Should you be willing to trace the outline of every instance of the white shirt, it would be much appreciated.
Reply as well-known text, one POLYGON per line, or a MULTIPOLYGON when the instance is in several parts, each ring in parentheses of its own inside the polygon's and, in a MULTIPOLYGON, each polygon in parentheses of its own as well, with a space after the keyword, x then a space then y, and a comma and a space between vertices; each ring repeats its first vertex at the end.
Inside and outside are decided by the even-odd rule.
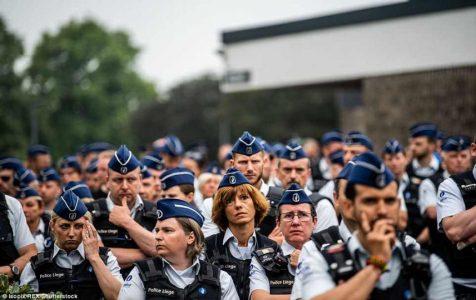
MULTIPOLYGON (((200 269, 200 264, 198 259, 195 260, 191 266, 184 270, 177 270, 164 259, 162 259, 164 266, 164 272, 170 283, 178 288, 182 289, 191 284, 199 273, 200 269)), ((143 282, 140 277, 138 268, 134 267, 126 279, 120 291, 118 299, 127 300, 145 299, 145 290, 143 282)), ((219 275, 221 291, 221 299, 228 300, 232 300, 239 299, 232 279, 226 272, 220 270, 219 275)))
POLYGON ((44 250, 44 235, 43 235, 45 231, 45 224, 42 218, 40 217, 38 226, 36 230, 32 233, 33 239, 34 237, 35 242, 38 252, 43 252, 44 250))
MULTIPOLYGON (((254 256, 251 261, 250 270, 250 292, 249 297, 251 298, 252 291, 259 290, 263 290, 270 294, 270 286, 268 277, 266 275, 266 271, 258 260, 254 256)), ((285 240, 281 246, 282 253, 285 257, 291 255, 295 248, 291 245, 285 240)), ((295 273, 295 270, 288 261, 288 270, 294 277, 295 273)))
MULTIPOLYGON (((326 261, 322 255, 316 248, 314 243, 311 241, 305 244, 301 253, 297 270, 296 275, 300 282, 302 287, 302 299, 308 299, 320 295, 336 287, 334 282, 328 271, 329 267, 326 261)), ((428 291, 428 299, 454 299, 454 292, 449 271, 441 259, 434 255, 430 256, 430 268, 432 276, 428 291)), ((382 274, 379 280, 376 284, 376 288, 385 289, 394 285, 399 276, 402 266, 401 254, 404 248, 398 240, 393 248, 392 257, 388 264, 389 271, 382 274)), ((359 254, 359 262, 361 266, 366 266, 366 261, 369 256, 367 252, 361 245, 355 233, 354 233, 347 243, 347 247, 353 257, 357 251, 359 254)), ((417 244, 413 239, 410 238, 405 241, 406 244, 417 244)), ((296 299, 292 295, 291 299, 296 299)))
POLYGON ((5 195, 6 203, 9 209, 7 213, 10 225, 12 229, 13 234, 14 244, 17 250, 31 244, 35 244, 35 241, 31 233, 27 224, 25 216, 20 202, 16 199, 10 196, 5 195))
MULTIPOLYGON (((54 261, 59 267, 71 269, 73 266, 81 264, 85 259, 84 246, 82 242, 75 251, 74 250, 69 253, 61 249, 54 243, 53 257, 54 261)), ((35 273, 32 268, 30 262, 28 262, 23 271, 20 278, 20 284, 22 285, 29 284, 35 292, 38 292, 39 288, 37 279, 35 273)), ((120 272, 120 268, 116 258, 111 251, 108 251, 107 256, 106 266, 115 278, 122 284, 123 280, 120 272)))
POLYGON ((330 167, 326 159, 325 158, 321 158, 319 161, 319 168, 324 179, 329 180, 333 179, 332 178, 331 174, 330 167))
POLYGON ((256 232, 253 232, 252 236, 248 240, 247 246, 243 247, 239 246, 237 238, 233 234, 231 230, 228 227, 225 232, 222 245, 228 244, 228 248, 232 256, 240 260, 244 260, 251 259, 254 249, 255 251, 256 239, 256 232))
MULTIPOLYGON (((332 203, 323 199, 322 201, 319 201, 315 207, 314 206, 317 218, 317 223, 313 230, 314 233, 318 232, 332 226, 338 226, 338 221, 337 217, 336 212, 332 203)), ((312 193, 308 188, 304 188, 305 192, 309 197, 312 193)), ((332 202, 332 197, 330 198, 332 202)))
MULTIPOLYGON (((437 194, 437 204, 436 208, 437 212, 437 225, 439 230, 443 233, 443 228, 441 223, 444 218, 452 216, 457 214, 466 210, 462 195, 457 185, 452 178, 448 178, 440 184, 437 194)), ((476 289, 476 275, 475 278, 453 278, 453 282, 463 285, 476 289)), ((476 179, 476 164, 473 168, 473 175, 476 179)))
POLYGON ((318 193, 330 199, 334 200, 334 194, 335 184, 333 180, 329 180, 318 192, 318 193))
POLYGON ((439 160, 437 159, 435 155, 432 155, 432 158, 429 165, 427 166, 421 166, 418 161, 417 159, 413 159, 411 163, 412 163, 413 169, 416 175, 423 177, 429 177, 433 175, 439 170, 440 164, 439 160))
MULTIPOLYGON (((418 204, 420 211, 421 215, 425 215, 424 214, 427 208, 432 207, 436 207, 437 203, 437 188, 429 178, 422 180, 418 190, 419 194, 418 199, 419 199, 418 204)), ((445 170, 443 173, 443 177, 446 179, 449 178, 450 174, 445 170)))

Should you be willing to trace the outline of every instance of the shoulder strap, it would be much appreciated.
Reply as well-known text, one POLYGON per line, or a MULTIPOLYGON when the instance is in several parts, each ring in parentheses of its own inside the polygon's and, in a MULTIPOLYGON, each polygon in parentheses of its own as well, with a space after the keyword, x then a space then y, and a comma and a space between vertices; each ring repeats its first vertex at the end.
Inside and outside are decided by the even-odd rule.
POLYGON ((91 213, 94 218, 107 217, 109 214, 105 197, 100 199, 96 200, 86 204, 86 205, 88 209, 91 213))
POLYGON ((147 201, 143 201, 144 204, 142 216, 145 218, 154 220, 155 222, 157 218, 157 211, 156 206, 151 203, 147 201))
POLYGON ((51 216, 47 213, 43 213, 41 216, 41 218, 43 221, 45 225, 45 229, 44 234, 45 236, 49 236, 50 230, 49 223, 51 219, 51 216))
POLYGON ((140 277, 143 282, 147 282, 153 280, 159 279, 164 277, 163 270, 163 264, 160 258, 155 258, 151 259, 148 259, 136 262, 134 265, 138 268, 140 277))
POLYGON ((271 201, 276 201, 279 203, 280 200, 284 191, 282 188, 274 186, 269 186, 269 190, 267 196, 266 194, 266 198, 271 201))
POLYGON ((206 262, 202 260, 199 260, 200 266, 199 279, 200 281, 211 285, 220 286, 220 278, 219 274, 220 270, 218 267, 214 266, 210 263, 206 262))
POLYGON ((325 259, 329 267, 329 272, 335 283, 337 283, 342 280, 346 281, 357 273, 359 269, 355 261, 351 255, 345 243, 339 243, 331 245, 323 246, 321 249, 321 253, 325 259))
POLYGON ((316 207, 319 201, 324 200, 328 200, 334 207, 334 204, 332 200, 325 196, 319 193, 312 193, 309 197, 311 201, 313 206, 316 207))
POLYGON ((102 260, 105 264, 107 264, 108 254, 109 250, 110 252, 109 248, 105 247, 100 247, 99 250, 99 254, 102 260))
POLYGON ((4 193, 2 192, 0 192, 0 213, 7 212, 9 208, 8 207, 7 203, 6 202, 6 198, 4 193))
POLYGON ((31 265, 33 270, 35 270, 40 266, 44 264, 52 261, 53 251, 51 250, 46 250, 48 251, 41 252, 31 258, 31 265))
MULTIPOLYGON (((455 182, 460 190, 465 191, 465 189, 463 189, 463 187, 470 186, 474 184, 476 184, 476 180, 473 175, 472 170, 459 174, 450 176, 455 182)), ((475 189, 473 190, 476 190, 476 185, 475 185, 475 189)))
POLYGON ((340 234, 338 226, 331 226, 327 228, 311 235, 311 239, 314 243, 315 244, 317 249, 321 251, 321 248, 327 245, 331 245, 335 244, 342 243, 344 242, 340 234))
POLYGON ((211 236, 206 239, 206 251, 207 259, 211 262, 215 260, 217 260, 223 256, 226 255, 226 248, 224 244, 223 246, 224 233, 225 232, 221 231, 220 232, 211 236))
POLYGON ((257 244, 255 248, 258 249, 266 248, 271 247, 275 249, 277 249, 278 246, 276 242, 263 235, 258 232, 256 232, 256 236, 257 244))

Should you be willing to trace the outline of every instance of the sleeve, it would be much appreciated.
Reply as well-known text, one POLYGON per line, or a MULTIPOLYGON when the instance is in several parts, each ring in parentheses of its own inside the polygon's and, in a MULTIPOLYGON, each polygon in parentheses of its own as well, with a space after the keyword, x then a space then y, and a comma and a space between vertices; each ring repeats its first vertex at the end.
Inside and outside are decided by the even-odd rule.
POLYGON ((20 276, 20 285, 29 285, 32 289, 35 292, 39 292, 39 288, 38 281, 35 274, 33 270, 30 262, 28 262, 22 272, 20 276))
POLYGON ((120 274, 121 269, 118 263, 117 259, 112 252, 113 251, 109 251, 107 256, 107 267, 113 276, 120 281, 121 284, 123 284, 123 278, 121 272, 120 274))
POLYGON ((239 299, 238 295, 236 290, 232 279, 229 274, 225 272, 220 270, 220 275, 221 295, 221 299, 224 300, 235 300, 239 299))
POLYGON ((452 216, 461 212, 465 210, 465 205, 460 191, 455 182, 450 178, 448 178, 440 184, 438 189, 437 202, 436 210, 437 208, 437 225, 439 230, 443 232, 443 228, 441 226, 441 221, 446 217, 452 216))
POLYGON ((435 255, 431 255, 430 258, 431 281, 428 290, 428 299, 455 299, 453 285, 450 272, 445 263, 440 258, 435 255))
POLYGON ((431 180, 430 179, 427 179, 423 180, 419 187, 418 194, 419 192, 419 196, 418 207, 419 205, 421 215, 424 215, 427 208, 436 206, 437 201, 436 194, 437 192, 435 186, 431 180))
POLYGON ((6 196, 7 203, 9 208, 9 212, 10 222, 14 235, 14 244, 17 249, 24 247, 31 244, 35 244, 35 241, 31 233, 27 224, 25 216, 21 206, 20 202, 14 198, 6 196))
POLYGON ((301 283, 299 277, 295 276, 293 285, 290 297, 290 300, 297 300, 302 299, 302 290, 301 283))
POLYGON ((407 209, 407 208, 405 200, 403 194, 403 190, 400 186, 399 188, 398 191, 398 196, 400 199, 400 209, 401 211, 405 211, 406 213, 407 209))
POLYGON ((334 194, 333 196, 334 190, 334 181, 331 180, 325 184, 318 192, 320 194, 333 200, 334 198, 334 194))
POLYGON ((145 295, 143 282, 140 278, 139 271, 135 266, 129 274, 123 284, 121 289, 119 293, 118 299, 123 300, 128 300, 145 299, 145 295))
POLYGON ((269 293, 270 291, 270 287, 268 278, 267 278, 265 270, 255 257, 253 257, 251 262, 250 269, 250 291, 249 298, 251 298, 251 295, 253 291, 258 290, 263 290, 269 293))
POLYGON ((205 199, 201 208, 201 212, 204 217, 204 222, 202 226, 202 230, 204 234, 205 237, 208 237, 214 234, 216 234, 220 232, 218 227, 212 220, 212 210, 213 202, 211 198, 206 198, 208 199, 205 199))
POLYGON ((326 292, 336 287, 332 278, 328 272, 328 265, 321 253, 316 248, 312 241, 308 241, 303 247, 299 260, 298 266, 296 270, 296 276, 301 284, 301 295, 303 299, 310 299, 326 292))
POLYGON ((326 229, 331 226, 339 226, 337 216, 335 210, 333 206, 329 201, 325 200, 320 200, 315 208, 317 217, 317 223, 313 231, 315 233, 320 231, 326 229))

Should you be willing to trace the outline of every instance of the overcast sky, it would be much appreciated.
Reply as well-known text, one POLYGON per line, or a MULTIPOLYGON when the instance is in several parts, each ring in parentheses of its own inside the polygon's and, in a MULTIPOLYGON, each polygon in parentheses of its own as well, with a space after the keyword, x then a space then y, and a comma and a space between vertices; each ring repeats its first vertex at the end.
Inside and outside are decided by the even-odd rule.
POLYGON ((244 0, 237 1, 223 0, 83 0, 0 0, 0 14, 6 21, 8 28, 16 33, 23 40, 27 55, 19 65, 25 65, 34 45, 38 42, 43 32, 56 32, 60 26, 73 18, 78 19, 92 17, 110 29, 119 29, 127 31, 131 36, 134 43, 142 49, 137 62, 137 69, 148 79, 153 81, 158 87, 162 91, 185 79, 210 71, 217 73, 222 73, 222 62, 216 52, 220 48, 221 32, 225 30, 237 29, 328 14, 401 1, 395 0, 244 0))

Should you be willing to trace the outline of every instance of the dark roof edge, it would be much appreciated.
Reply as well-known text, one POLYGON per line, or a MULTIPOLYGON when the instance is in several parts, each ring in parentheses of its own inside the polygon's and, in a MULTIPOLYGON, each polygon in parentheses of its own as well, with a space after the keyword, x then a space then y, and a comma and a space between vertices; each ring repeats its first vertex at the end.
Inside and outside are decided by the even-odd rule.
POLYGON ((222 44, 229 44, 258 39, 303 32, 314 30, 319 30, 344 26, 392 19, 451 10, 474 6, 476 6, 476 0, 422 0, 418 1, 412 1, 358 10, 319 17, 300 20, 277 24, 238 30, 222 32, 222 44))

